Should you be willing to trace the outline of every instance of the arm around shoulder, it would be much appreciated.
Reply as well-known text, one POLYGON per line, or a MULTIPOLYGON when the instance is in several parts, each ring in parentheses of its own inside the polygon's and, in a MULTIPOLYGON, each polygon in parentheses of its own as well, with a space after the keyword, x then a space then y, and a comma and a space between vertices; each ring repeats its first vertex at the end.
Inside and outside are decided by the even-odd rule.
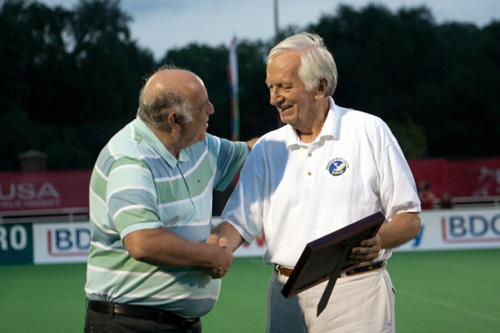
POLYGON ((260 138, 254 138, 250 140, 246 142, 246 143, 248 147, 248 148, 249 153, 253 148, 255 144, 259 139, 260 138))

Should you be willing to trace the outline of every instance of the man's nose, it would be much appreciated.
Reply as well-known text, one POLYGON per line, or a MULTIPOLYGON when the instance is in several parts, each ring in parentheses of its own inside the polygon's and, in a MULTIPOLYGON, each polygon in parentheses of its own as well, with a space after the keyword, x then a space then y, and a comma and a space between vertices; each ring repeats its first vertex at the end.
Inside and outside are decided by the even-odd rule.
POLYGON ((271 105, 275 105, 283 101, 283 97, 276 88, 272 88, 271 90, 270 88, 270 103, 271 105))
POLYGON ((208 105, 207 111, 208 115, 214 114, 215 111, 214 108, 213 104, 210 101, 209 103, 209 107, 208 105))

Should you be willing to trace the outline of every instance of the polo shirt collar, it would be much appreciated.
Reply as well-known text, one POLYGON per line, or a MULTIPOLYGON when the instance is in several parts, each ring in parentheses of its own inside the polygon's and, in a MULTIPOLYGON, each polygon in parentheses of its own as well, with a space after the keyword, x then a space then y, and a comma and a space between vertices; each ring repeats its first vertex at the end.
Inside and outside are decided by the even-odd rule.
POLYGON ((333 140, 337 135, 337 130, 339 118, 339 113, 332 97, 329 97, 329 103, 330 107, 328 112, 327 117, 321 131, 317 138, 311 143, 306 143, 302 142, 294 129, 290 125, 286 125, 286 145, 289 150, 296 150, 302 148, 307 148, 318 143, 323 144, 327 140, 333 140))
POLYGON ((178 160, 175 158, 161 141, 151 129, 137 116, 133 123, 134 128, 137 134, 153 148, 169 165, 171 168, 175 168, 178 162, 184 162, 189 161, 189 158, 183 149, 180 151, 178 160))

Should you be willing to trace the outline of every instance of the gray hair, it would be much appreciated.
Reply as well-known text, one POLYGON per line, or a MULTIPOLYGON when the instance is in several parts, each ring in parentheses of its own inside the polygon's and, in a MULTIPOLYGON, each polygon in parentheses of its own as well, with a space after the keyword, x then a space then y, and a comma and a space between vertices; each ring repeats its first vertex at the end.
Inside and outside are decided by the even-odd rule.
POLYGON ((144 91, 152 77, 158 72, 171 69, 178 69, 174 67, 170 66, 160 68, 155 74, 151 75, 142 88, 140 92, 139 101, 139 105, 137 115, 141 120, 155 128, 163 130, 170 131, 171 129, 166 120, 169 115, 174 111, 179 117, 179 121, 183 123, 189 123, 193 119, 191 110, 192 108, 191 104, 180 95, 179 92, 170 89, 164 90, 147 99, 144 98, 144 91))
POLYGON ((303 32, 289 37, 278 44, 270 51, 267 63, 275 56, 285 51, 292 50, 299 52, 301 56, 301 63, 299 69, 299 76, 305 85, 307 90, 310 91, 314 89, 320 79, 324 78, 328 79, 326 93, 327 96, 332 96, 336 88, 338 80, 337 68, 332 55, 325 45, 322 38, 315 34, 303 32))

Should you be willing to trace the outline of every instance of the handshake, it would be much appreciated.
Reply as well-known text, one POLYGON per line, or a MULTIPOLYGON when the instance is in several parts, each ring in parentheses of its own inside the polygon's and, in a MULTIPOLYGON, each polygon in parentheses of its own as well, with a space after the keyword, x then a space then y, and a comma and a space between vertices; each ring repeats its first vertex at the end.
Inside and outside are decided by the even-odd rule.
POLYGON ((206 243, 207 247, 210 254, 210 262, 205 265, 201 267, 203 271, 210 275, 214 279, 222 278, 228 271, 234 257, 233 255, 233 251, 228 245, 227 239, 223 237, 219 238, 216 234, 212 234, 207 238, 206 243))

